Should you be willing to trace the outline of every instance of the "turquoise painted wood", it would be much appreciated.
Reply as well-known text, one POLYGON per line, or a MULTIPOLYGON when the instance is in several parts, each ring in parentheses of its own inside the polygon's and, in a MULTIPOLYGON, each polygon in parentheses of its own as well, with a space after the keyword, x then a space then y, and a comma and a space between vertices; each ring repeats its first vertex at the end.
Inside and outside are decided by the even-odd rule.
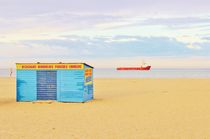
POLYGON ((84 70, 61 70, 57 71, 57 89, 58 87, 57 93, 57 97, 58 101, 65 102, 84 102, 83 94, 84 92, 84 70))
POLYGON ((84 65, 84 69, 80 69, 74 70, 76 69, 67 70, 61 69, 63 70, 46 70, 42 71, 38 70, 17 70, 16 74, 17 92, 17 101, 26 101, 47 100, 56 100, 62 102, 83 102, 87 101, 92 100, 94 96, 93 95, 94 90, 93 89, 93 72, 92 70, 92 75, 90 75, 86 76, 85 71, 86 69, 90 69, 91 68, 93 70, 93 68, 85 64, 84 65))
POLYGON ((35 101, 37 98, 37 90, 36 83, 37 85, 36 80, 37 82, 36 75, 36 70, 17 70, 16 75, 17 85, 16 83, 17 87, 17 101, 35 101))

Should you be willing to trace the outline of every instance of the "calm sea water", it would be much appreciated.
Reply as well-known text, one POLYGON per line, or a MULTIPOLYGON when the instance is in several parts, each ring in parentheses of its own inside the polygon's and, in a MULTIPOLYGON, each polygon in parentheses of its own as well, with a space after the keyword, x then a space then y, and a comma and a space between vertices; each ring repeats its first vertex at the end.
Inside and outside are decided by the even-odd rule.
MULTIPOLYGON (((115 69, 99 69, 95 68, 94 71, 94 77, 97 78, 210 78, 210 69, 153 69, 149 71, 118 71, 115 69)), ((0 77, 9 77, 10 71, 9 69, 0 69, 0 77)), ((14 70, 12 76, 15 77, 15 72, 14 70)))
POLYGON ((149 71, 118 71, 115 69, 96 69, 94 75, 99 78, 210 78, 210 69, 152 69, 149 71))

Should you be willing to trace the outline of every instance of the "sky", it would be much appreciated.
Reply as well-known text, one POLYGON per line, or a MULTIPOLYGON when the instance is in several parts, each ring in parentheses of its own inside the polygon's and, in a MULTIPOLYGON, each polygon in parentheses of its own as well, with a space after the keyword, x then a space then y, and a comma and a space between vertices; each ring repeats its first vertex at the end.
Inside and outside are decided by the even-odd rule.
POLYGON ((150 64, 155 68, 210 68, 210 0, 114 0, 79 0, 75 1, 71 0, 12 0, 0 0, 0 68, 11 67, 16 65, 13 63, 28 62, 85 62, 97 68, 107 68, 121 66, 135 66, 140 65, 143 60, 150 64))

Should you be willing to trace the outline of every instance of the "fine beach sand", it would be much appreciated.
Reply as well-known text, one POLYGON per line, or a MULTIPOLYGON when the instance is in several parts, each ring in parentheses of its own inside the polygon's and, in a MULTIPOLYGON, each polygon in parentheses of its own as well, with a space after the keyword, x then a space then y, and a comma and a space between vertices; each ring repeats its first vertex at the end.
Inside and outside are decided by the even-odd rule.
POLYGON ((16 91, 15 90, 15 78, 0 78, 0 139, 54 139, 127 139, 193 139, 206 139, 210 138, 210 79, 95 79, 95 100, 85 103, 60 103, 56 102, 50 103, 15 102, 16 91))

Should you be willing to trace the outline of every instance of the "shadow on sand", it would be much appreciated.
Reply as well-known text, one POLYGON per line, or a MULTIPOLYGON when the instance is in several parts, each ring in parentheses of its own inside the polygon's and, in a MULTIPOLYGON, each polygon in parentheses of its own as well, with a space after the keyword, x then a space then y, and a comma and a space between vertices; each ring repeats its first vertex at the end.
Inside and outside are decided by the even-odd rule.
POLYGON ((4 98, 0 98, 0 108, 2 105, 6 105, 15 104, 16 102, 16 100, 11 98, 11 99, 4 98))
POLYGON ((93 100, 89 100, 89 101, 83 103, 96 103, 104 101, 104 99, 100 98, 95 98, 93 100))
MULTIPOLYGON (((11 98, 0 98, 0 107, 4 105, 8 105, 20 103, 24 103, 39 104, 49 104, 58 103, 62 103, 64 102, 49 101, 41 101, 27 102, 16 102, 16 100, 11 98)), ((84 104, 89 103, 87 104, 95 103, 99 103, 105 100, 101 98, 93 98, 95 99, 85 102, 84 103, 84 104)), ((78 103, 68 102, 65 104, 76 104, 78 103)))

